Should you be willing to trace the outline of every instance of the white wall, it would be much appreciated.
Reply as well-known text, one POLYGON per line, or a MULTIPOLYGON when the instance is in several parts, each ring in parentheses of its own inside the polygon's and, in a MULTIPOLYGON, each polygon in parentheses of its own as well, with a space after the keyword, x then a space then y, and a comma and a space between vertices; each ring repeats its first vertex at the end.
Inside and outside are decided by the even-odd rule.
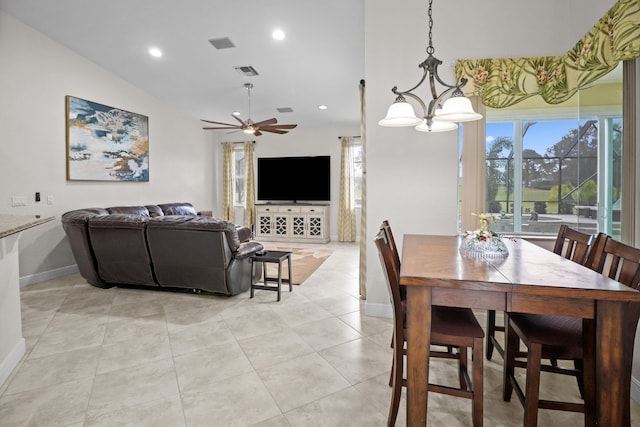
POLYGON ((56 216, 56 221, 24 232, 20 242, 20 274, 23 282, 36 281, 55 271, 62 271, 75 264, 59 221, 60 215, 69 210, 81 207, 148 204, 177 201, 190 201, 199 209, 217 209, 217 179, 214 144, 211 135, 201 130, 200 124, 196 119, 185 116, 151 96, 0 11, 0 174, 0 214, 56 216), (124 182, 90 182, 66 180, 65 95, 70 95, 149 116, 150 160, 150 180, 146 183, 124 182), (24 196, 27 200, 27 207, 11 207, 11 196, 24 196), (35 204, 34 193, 41 192, 43 202, 35 204), (53 206, 46 203, 48 196, 54 196, 53 206))

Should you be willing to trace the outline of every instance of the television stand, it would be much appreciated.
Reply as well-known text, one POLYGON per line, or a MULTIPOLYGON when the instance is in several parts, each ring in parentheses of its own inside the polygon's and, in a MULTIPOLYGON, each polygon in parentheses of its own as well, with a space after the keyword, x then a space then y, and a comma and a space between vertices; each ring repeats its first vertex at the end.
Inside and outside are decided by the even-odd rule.
POLYGON ((256 240, 310 243, 329 243, 329 205, 307 205, 293 203, 295 204, 266 204, 256 205, 256 240))

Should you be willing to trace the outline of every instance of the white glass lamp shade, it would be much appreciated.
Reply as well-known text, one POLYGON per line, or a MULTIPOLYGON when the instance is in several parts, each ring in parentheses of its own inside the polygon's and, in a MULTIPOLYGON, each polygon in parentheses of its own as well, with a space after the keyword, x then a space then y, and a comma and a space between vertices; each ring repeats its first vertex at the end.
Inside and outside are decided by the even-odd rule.
POLYGON ((421 124, 417 125, 415 129, 422 132, 442 132, 451 131, 457 129, 458 127, 457 123, 453 122, 443 121, 433 121, 430 127, 427 125, 427 121, 423 120, 421 124))
POLYGON ((405 101, 395 101, 389 108, 386 117, 378 122, 379 126, 392 127, 402 127, 415 126, 421 123, 422 119, 416 117, 412 106, 405 101))
POLYGON ((440 121, 461 122, 478 120, 482 118, 481 114, 475 112, 472 107, 470 100, 463 96, 453 96, 445 101, 440 112, 438 112, 434 118, 434 121, 440 121))

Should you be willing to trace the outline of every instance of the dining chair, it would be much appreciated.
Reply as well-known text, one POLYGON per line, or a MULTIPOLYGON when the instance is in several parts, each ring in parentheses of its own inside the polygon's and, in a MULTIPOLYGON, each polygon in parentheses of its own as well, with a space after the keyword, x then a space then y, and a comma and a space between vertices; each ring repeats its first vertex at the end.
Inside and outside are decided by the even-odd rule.
MULTIPOLYGON (((595 396, 595 372, 583 369, 584 354, 588 352, 595 353, 596 344, 595 331, 595 322, 591 320, 584 322, 581 318, 530 314, 510 313, 507 332, 506 356, 504 368, 503 399, 509 401, 514 390, 524 407, 524 427, 537 426, 538 409, 546 409, 578 412, 593 411, 595 396), (541 400, 539 392, 541 371, 577 376, 584 403, 541 400), (528 348, 526 364, 518 364, 514 357, 518 350, 514 345, 520 339, 528 348), (574 362, 574 369, 563 366, 543 365, 540 360, 544 358, 574 362), (514 367, 526 367, 526 382, 524 392, 517 380, 514 367), (583 332, 583 326, 594 330, 583 332)), ((617 241, 601 232, 596 238, 589 253, 585 259, 588 267, 620 282, 625 285, 638 289, 640 282, 640 250, 617 241)))
MULTIPOLYGON (((431 327, 431 345, 458 349, 457 352, 430 350, 430 356, 457 360, 459 387, 439 384, 428 384, 428 391, 472 399, 472 422, 474 427, 481 427, 483 423, 483 349, 484 331, 470 309, 434 306, 432 310, 431 327), (468 348, 472 351, 472 378, 468 375, 468 348)), ((392 374, 392 395, 387 423, 389 427, 395 425, 403 386, 408 386, 404 375, 404 357, 406 353, 406 300, 401 298, 399 279, 400 266, 391 248, 390 240, 383 226, 375 236, 375 242, 388 287, 394 315, 392 374)))
MULTIPOLYGON (((592 241, 593 236, 579 231, 562 224, 559 229, 553 248, 553 252, 566 258, 583 265, 587 263, 587 258, 592 241)), ((491 360, 494 348, 504 360, 505 352, 500 341, 496 338, 496 332, 505 333, 505 326, 508 322, 508 314, 504 313, 504 320, 501 326, 496 323, 496 310, 487 310, 487 339, 486 356, 487 360, 491 360)), ((522 352, 519 356, 523 356, 522 352)), ((554 366, 557 363, 553 362, 554 366)))

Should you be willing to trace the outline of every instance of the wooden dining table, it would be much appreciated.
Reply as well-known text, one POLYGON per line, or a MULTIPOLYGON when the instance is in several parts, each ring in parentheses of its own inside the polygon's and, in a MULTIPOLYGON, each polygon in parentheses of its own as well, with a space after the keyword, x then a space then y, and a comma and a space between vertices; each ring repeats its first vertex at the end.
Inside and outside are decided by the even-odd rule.
POLYGON ((585 426, 630 427, 630 393, 634 338, 640 310, 640 292, 525 240, 517 238, 503 238, 509 252, 508 256, 475 256, 461 253, 459 249, 464 236, 450 236, 406 234, 403 241, 400 283, 407 286, 407 426, 425 426, 427 419, 428 377, 429 373, 428 352, 430 344, 431 306, 436 305, 568 316, 583 318, 585 327, 585 342, 597 342, 594 352, 585 352, 584 369, 592 371, 596 379, 596 393, 594 403, 585 408, 585 426))

